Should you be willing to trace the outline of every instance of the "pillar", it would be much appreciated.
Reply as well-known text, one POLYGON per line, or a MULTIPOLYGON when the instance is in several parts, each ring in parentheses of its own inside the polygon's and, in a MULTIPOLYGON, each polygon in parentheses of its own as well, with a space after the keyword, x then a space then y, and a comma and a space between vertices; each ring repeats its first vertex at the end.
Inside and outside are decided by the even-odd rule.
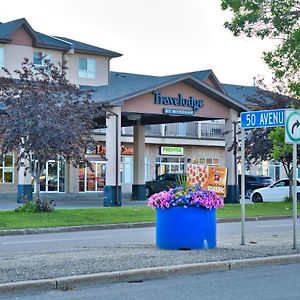
POLYGON ((106 161, 107 159, 106 168, 106 183, 104 187, 104 207, 121 206, 121 197, 120 174, 120 166, 121 158, 120 154, 121 144, 121 107, 112 107, 106 110, 106 161))
POLYGON ((18 176, 17 197, 17 203, 23 203, 34 200, 33 199, 33 187, 31 182, 32 180, 31 175, 28 168, 29 164, 28 160, 24 158, 21 158, 21 165, 18 171, 18 176))
POLYGON ((145 183, 145 133, 144 126, 140 124, 140 119, 134 127, 134 134, 133 138, 134 138, 133 144, 134 150, 134 169, 133 176, 132 195, 131 200, 145 200, 146 196, 145 183))
POLYGON ((235 130, 234 131, 235 122, 237 125, 238 119, 238 111, 231 109, 229 111, 229 118, 225 120, 225 130, 226 134, 225 135, 225 165, 227 168, 227 195, 225 199, 225 203, 239 203, 239 196, 238 187, 236 182, 237 178, 237 163, 233 151, 228 151, 228 148, 233 144, 235 137, 238 143, 238 137, 234 136, 235 130))

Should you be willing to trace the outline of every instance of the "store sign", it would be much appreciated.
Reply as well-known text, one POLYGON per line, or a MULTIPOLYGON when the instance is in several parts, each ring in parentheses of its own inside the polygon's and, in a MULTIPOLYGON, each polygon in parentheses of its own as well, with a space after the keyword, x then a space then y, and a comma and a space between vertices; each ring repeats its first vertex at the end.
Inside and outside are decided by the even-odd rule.
MULTIPOLYGON (((86 154, 98 155, 105 156, 106 154, 106 147, 101 145, 96 145, 96 148, 92 151, 86 151, 86 154)), ((129 147, 121 146, 121 155, 133 155, 134 153, 134 151, 132 147, 129 147)))
POLYGON ((184 153, 184 148, 182 147, 175 147, 163 146, 161 147, 160 148, 160 154, 163 155, 183 155, 184 153))
POLYGON ((172 114, 177 114, 192 115, 200 109, 203 105, 204 100, 200 99, 195 99, 194 97, 190 96, 189 98, 185 98, 179 93, 177 97, 171 96, 163 96, 158 90, 157 92, 153 92, 154 98, 154 104, 168 106, 180 106, 184 108, 191 108, 191 110, 171 109, 164 108, 163 112, 165 113, 172 114))
POLYGON ((226 197, 227 189, 227 168, 223 167, 215 166, 207 166, 196 164, 187 164, 187 180, 189 185, 192 186, 197 185, 205 189, 213 191, 221 197, 226 197))

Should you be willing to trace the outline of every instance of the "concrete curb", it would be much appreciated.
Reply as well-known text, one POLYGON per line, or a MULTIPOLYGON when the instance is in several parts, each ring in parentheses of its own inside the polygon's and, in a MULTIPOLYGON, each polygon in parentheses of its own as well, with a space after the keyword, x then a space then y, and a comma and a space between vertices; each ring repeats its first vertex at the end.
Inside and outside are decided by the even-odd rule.
POLYGON ((85 285, 110 283, 127 282, 134 282, 152 279, 183 275, 221 271, 227 271, 245 268, 249 268, 274 265, 278 265, 300 263, 300 254, 292 255, 256 258, 250 259, 224 261, 218 262, 202 263, 157 267, 137 269, 122 271, 110 272, 73 276, 49 279, 32 281, 25 281, 10 283, 0 284, 0 293, 18 293, 26 291, 53 290, 66 290, 85 285))
MULTIPOLYGON (((155 227, 155 222, 141 222, 137 223, 130 223, 110 224, 94 225, 72 226, 57 227, 41 228, 14 229, 0 230, 0 236, 18 235, 37 234, 53 233, 66 232, 85 231, 100 230, 121 229, 136 228, 155 227)), ((245 221, 255 221, 272 220, 289 219, 293 218, 290 216, 260 216, 256 217, 247 217, 245 221)), ((217 223, 241 222, 241 218, 218 218, 217 223)))

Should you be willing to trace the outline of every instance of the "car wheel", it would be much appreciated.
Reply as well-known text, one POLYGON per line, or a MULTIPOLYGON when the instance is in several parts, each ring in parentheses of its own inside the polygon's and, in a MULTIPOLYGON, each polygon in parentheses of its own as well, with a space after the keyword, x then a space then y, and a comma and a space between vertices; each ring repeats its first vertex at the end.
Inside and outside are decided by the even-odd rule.
POLYGON ((151 196, 152 193, 151 188, 147 187, 146 186, 145 192, 146 190, 146 196, 147 198, 151 196))
POLYGON ((252 202, 256 203, 260 203, 263 202, 263 198, 262 198, 261 194, 257 193, 254 193, 252 196, 252 202))
POLYGON ((250 198, 251 193, 252 195, 253 190, 252 189, 248 189, 247 191, 246 189, 245 196, 246 198, 250 198))

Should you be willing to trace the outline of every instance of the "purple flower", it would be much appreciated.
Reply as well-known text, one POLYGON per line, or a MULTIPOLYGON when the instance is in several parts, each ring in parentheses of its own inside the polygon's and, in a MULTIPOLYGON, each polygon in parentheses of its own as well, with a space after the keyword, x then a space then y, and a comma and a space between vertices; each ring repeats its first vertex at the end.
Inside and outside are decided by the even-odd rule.
POLYGON ((183 187, 178 187, 172 188, 167 191, 163 191, 152 195, 148 201, 148 206, 155 208, 168 208, 176 206, 193 207, 203 207, 208 209, 224 207, 224 203, 222 198, 218 196, 215 192, 203 189, 197 185, 187 189, 185 191, 183 187))

